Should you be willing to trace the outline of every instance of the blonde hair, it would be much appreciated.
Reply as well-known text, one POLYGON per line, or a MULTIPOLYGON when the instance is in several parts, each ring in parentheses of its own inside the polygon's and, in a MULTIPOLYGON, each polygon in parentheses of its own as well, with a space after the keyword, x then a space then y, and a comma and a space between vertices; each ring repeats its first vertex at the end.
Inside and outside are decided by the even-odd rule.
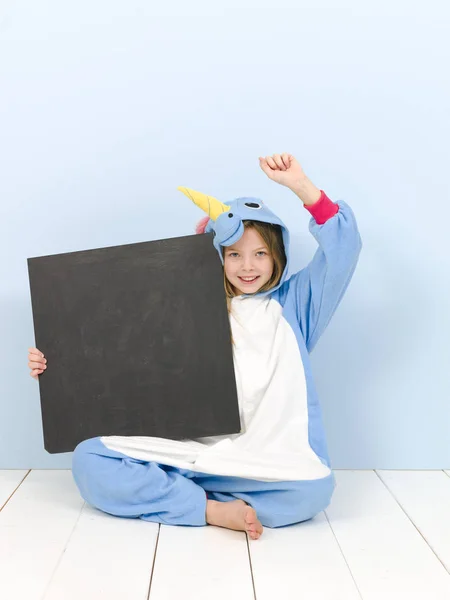
MULTIPOLYGON (((283 273, 287 262, 283 240, 281 227, 278 225, 258 221, 246 220, 243 223, 245 228, 253 228, 261 237, 274 261, 272 276, 255 294, 263 291, 267 291, 278 285, 283 273)), ((237 295, 225 274, 225 269, 223 269, 224 277, 224 285, 227 302, 228 312, 231 312, 231 299, 237 295)), ((222 247, 222 255, 225 256, 226 247, 222 247)))

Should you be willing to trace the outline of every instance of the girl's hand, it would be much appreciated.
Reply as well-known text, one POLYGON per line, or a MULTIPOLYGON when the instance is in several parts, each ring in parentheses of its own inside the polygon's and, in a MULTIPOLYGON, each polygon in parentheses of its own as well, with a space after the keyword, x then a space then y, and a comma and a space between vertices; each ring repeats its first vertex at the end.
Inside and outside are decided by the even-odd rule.
POLYGON ((42 353, 36 348, 29 348, 28 361, 29 359, 28 366, 31 370, 30 375, 36 380, 38 380, 38 376, 47 368, 47 360, 42 353))
POLYGON ((301 180, 307 178, 302 168, 293 155, 286 153, 281 154, 283 155, 275 154, 273 156, 259 157, 260 165, 261 168, 270 179, 291 189, 295 187, 301 180))

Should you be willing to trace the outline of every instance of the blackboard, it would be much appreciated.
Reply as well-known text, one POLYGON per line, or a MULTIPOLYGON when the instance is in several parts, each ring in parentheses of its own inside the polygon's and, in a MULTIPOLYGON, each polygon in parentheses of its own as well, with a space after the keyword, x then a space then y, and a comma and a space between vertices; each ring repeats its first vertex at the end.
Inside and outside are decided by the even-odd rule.
POLYGON ((39 384, 45 449, 51 453, 72 451, 81 440, 102 435, 151 436, 180 440, 188 438, 237 433, 241 431, 230 331, 223 280, 223 269, 210 233, 37 257, 27 258, 36 346, 48 359, 48 369, 39 376, 39 384))

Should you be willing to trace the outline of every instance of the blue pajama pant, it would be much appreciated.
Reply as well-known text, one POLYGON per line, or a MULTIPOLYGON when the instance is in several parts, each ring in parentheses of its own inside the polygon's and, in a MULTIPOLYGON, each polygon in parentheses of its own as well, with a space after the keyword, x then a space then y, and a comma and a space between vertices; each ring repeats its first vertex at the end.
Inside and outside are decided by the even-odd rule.
POLYGON ((229 501, 240 498, 254 508, 262 525, 273 528, 292 524, 311 519, 326 508, 329 504, 336 484, 333 472, 328 477, 317 480, 267 482, 244 478, 214 475, 163 465, 155 462, 139 460, 109 449, 96 437, 82 442, 74 449, 72 471, 75 482, 84 500, 92 506, 102 511, 119 517, 134 518, 171 525, 205 526, 206 500, 229 501))

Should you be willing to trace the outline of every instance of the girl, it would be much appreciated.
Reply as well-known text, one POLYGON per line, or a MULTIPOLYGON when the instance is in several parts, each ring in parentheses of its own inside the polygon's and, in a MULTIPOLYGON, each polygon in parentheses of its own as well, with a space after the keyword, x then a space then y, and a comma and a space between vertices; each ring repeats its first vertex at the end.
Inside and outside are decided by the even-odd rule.
MULTIPOLYGON (((233 345, 233 356, 242 428, 240 433, 179 441, 153 437, 127 436, 102 436, 83 441, 74 449, 72 474, 82 496, 89 504, 109 514, 175 525, 199 526, 209 524, 247 532, 251 539, 259 539, 264 526, 278 527, 311 519, 329 505, 335 485, 327 450, 319 403, 312 376, 309 356, 339 304, 355 270, 362 244, 353 212, 345 202, 334 203, 308 179, 294 157, 286 153, 259 159, 261 168, 270 179, 291 189, 302 201, 312 216, 309 227, 319 246, 310 264, 287 279, 289 260, 289 233, 282 221, 257 198, 239 198, 227 204, 187 188, 179 188, 208 214, 197 226, 197 233, 214 232, 213 242, 222 261, 233 345)), ((31 347, 28 364, 35 379, 47 368, 46 359, 38 349, 31 347)))

